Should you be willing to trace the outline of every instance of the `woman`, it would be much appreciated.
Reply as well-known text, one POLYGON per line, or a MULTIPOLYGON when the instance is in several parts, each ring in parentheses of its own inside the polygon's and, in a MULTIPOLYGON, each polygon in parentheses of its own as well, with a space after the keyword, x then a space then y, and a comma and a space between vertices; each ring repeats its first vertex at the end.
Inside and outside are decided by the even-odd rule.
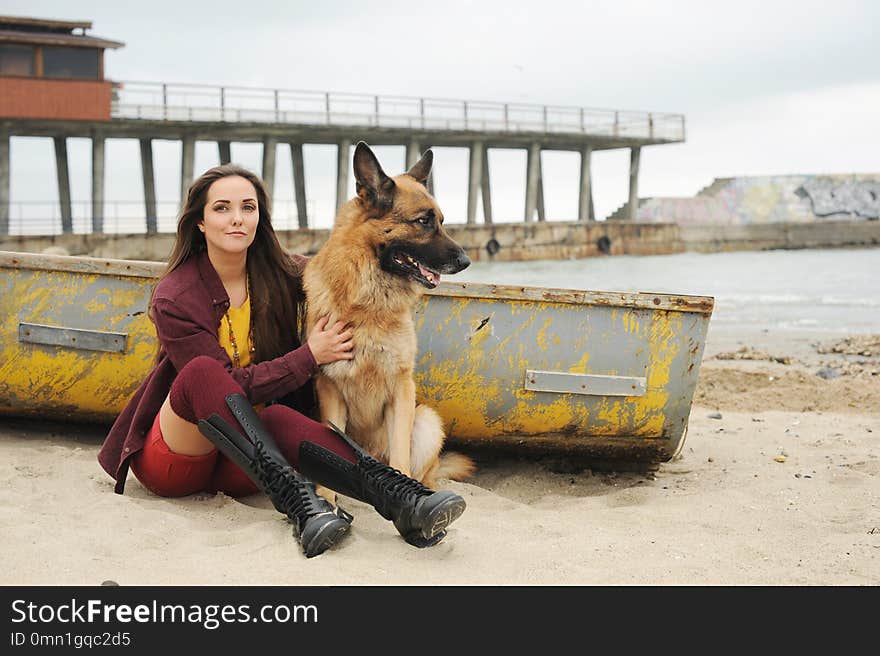
POLYGON ((307 258, 284 253, 272 227, 265 187, 256 175, 236 165, 223 165, 208 170, 190 186, 169 263, 150 300, 149 314, 156 327, 159 345, 155 366, 112 426, 98 457, 102 466, 116 481, 115 491, 122 494, 129 467, 144 487, 161 496, 178 497, 201 491, 221 491, 234 497, 265 491, 278 511, 289 517, 306 556, 319 555, 348 533, 352 517, 317 494, 312 480, 372 505, 415 547, 436 545, 446 534, 445 527, 465 510, 464 500, 450 492, 434 492, 396 470, 377 462, 346 436, 313 420, 315 395, 310 381, 320 365, 352 357, 351 333, 341 321, 329 326, 325 317, 300 345, 298 335, 304 313, 301 274, 307 258))

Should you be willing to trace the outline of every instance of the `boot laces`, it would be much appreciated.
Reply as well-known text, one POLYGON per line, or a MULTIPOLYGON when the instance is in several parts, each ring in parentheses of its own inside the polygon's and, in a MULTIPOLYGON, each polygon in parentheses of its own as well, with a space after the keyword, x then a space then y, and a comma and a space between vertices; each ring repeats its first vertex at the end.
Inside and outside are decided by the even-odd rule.
POLYGON ((380 494, 380 498, 390 501, 407 502, 413 501, 416 497, 432 495, 434 492, 416 480, 404 474, 398 470, 382 463, 369 456, 362 455, 359 460, 359 464, 365 476, 375 487, 380 494))
POLYGON ((324 500, 317 496, 311 484, 298 478, 291 467, 282 465, 267 455, 266 450, 262 442, 258 440, 255 443, 255 467, 257 475, 277 509, 288 516, 301 532, 307 520, 311 517, 329 511, 325 508, 319 507, 324 500))

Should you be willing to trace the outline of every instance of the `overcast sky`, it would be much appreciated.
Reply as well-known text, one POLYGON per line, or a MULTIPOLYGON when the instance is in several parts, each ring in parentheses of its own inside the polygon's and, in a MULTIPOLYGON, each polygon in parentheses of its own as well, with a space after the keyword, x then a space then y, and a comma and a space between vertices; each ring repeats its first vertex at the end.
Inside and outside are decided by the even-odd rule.
MULTIPOLYGON (((880 3, 847 1, 629 2, 624 0, 583 2, 448 1, 442 2, 270 1, 191 3, 156 0, 146 3, 46 0, 3 0, 2 14, 93 21, 91 34, 125 42, 125 47, 105 55, 106 75, 110 79, 182 82, 569 105, 683 113, 688 124, 685 143, 643 148, 639 196, 690 196, 717 177, 770 174, 880 172, 880 3)), ((17 201, 57 200, 51 140, 12 139, 13 220, 17 201)), ((493 151, 490 160, 495 221, 520 221, 524 202, 525 152, 493 151)), ((543 159, 546 205, 549 219, 577 218, 578 155, 547 152, 543 159)), ((627 200, 628 151, 617 150, 593 154, 595 210, 601 218, 627 200)), ((462 149, 436 149, 437 196, 450 222, 465 220, 467 153, 462 149)), ((318 225, 329 225, 335 187, 335 152, 330 145, 305 151, 310 210, 318 225)), ((119 202, 143 199, 135 142, 108 144, 108 199, 119 202)), ((165 142, 156 146, 158 198, 173 201, 178 192, 180 145, 165 142)), ((73 199, 89 200, 89 143, 83 140, 70 141, 73 199)), ((275 213, 284 213, 293 197, 288 152, 279 150, 275 213)), ((259 171, 260 145, 233 146, 233 159, 259 171)), ((389 174, 403 170, 403 149, 388 148, 377 151, 389 174)), ((197 150, 197 173, 216 162, 216 148, 202 143, 197 150)))

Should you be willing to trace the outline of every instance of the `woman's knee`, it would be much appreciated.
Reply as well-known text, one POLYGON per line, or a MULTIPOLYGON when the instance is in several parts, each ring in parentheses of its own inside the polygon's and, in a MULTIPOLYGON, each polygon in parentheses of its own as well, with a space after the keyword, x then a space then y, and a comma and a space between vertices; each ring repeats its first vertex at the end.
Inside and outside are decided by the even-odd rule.
POLYGON ((178 373, 171 386, 172 403, 181 397, 185 397, 190 389, 204 386, 209 383, 213 383, 221 379, 226 373, 225 368, 216 360, 208 356, 200 355, 189 361, 178 373))
POLYGON ((198 356, 185 365, 178 373, 170 388, 169 398, 172 409, 177 415, 193 424, 197 424, 198 420, 206 417, 213 412, 224 413, 226 396, 235 393, 243 393, 242 389, 227 371, 223 364, 208 356, 198 356))
POLYGON ((217 360, 207 355, 199 355, 188 362, 178 373, 178 379, 182 376, 189 377, 194 376, 199 378, 218 375, 220 372, 227 373, 224 365, 217 360))

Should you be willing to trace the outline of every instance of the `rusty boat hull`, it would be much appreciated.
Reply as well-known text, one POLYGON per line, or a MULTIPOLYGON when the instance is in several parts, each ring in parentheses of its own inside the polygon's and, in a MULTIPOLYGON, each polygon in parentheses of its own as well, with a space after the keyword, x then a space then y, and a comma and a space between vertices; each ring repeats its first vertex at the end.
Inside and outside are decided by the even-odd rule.
MULTIPOLYGON (((414 313, 419 343, 415 373, 418 401, 433 406, 444 419, 450 444, 623 462, 658 463, 671 459, 682 448, 714 302, 711 297, 640 293, 586 291, 445 282, 423 296, 414 313)), ((156 348, 155 330, 146 313, 149 295, 164 265, 154 262, 0 252, 0 415, 89 422, 111 422, 151 368, 156 348)))

